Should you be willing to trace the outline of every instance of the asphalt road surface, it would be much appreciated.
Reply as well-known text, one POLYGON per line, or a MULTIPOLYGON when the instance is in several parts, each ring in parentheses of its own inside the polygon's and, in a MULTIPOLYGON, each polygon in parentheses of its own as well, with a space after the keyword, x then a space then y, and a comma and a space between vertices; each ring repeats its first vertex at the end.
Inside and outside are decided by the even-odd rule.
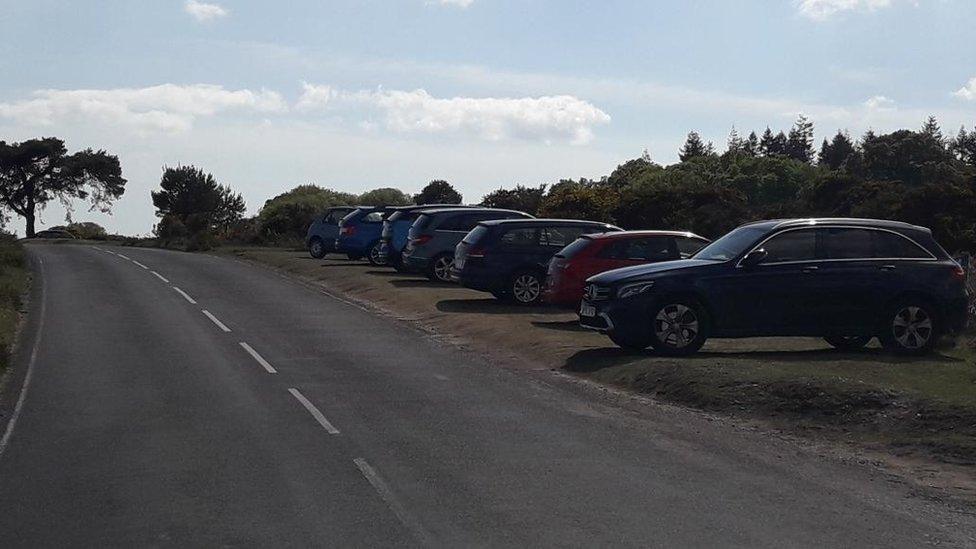
POLYGON ((425 335, 408 324, 376 314, 265 269, 230 259, 165 251, 79 245, 31 245, 29 255, 39 276, 0 427, 0 547, 79 546, 739 546, 747 547, 854 546, 914 547, 976 544, 976 520, 941 503, 912 495, 908 488, 870 469, 821 458, 779 440, 665 405, 634 412, 552 374, 515 372, 425 335), (10 421, 16 397, 21 405, 10 421))

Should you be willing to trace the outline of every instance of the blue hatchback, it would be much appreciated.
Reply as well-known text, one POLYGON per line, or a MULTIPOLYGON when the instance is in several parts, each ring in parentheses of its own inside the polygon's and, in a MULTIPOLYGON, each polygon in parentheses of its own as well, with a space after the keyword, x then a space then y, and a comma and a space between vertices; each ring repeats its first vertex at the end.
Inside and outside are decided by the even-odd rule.
POLYGON ((357 208, 343 218, 339 224, 339 231, 335 247, 337 252, 346 254, 351 259, 360 259, 364 257, 373 265, 382 265, 379 255, 381 233, 384 220, 391 208, 383 206, 363 206, 357 208))
POLYGON ((876 336, 885 348, 901 353, 923 353, 933 348, 941 334, 962 330, 966 322, 967 297, 964 271, 934 239, 929 229, 899 222, 857 219, 798 219, 757 222, 740 227, 704 248, 689 259, 612 270, 589 278, 579 313, 581 325, 607 334, 620 347, 641 349, 652 346, 663 355, 684 355, 696 352, 709 337, 801 336, 822 337, 832 346, 845 349, 861 348, 876 336))
POLYGON ((305 241, 307 250, 313 258, 322 258, 327 254, 335 251, 335 245, 339 232, 339 224, 343 218, 356 208, 352 206, 341 206, 328 209, 313 220, 308 229, 305 241))
POLYGON ((443 208, 466 208, 470 206, 451 204, 424 204, 391 208, 391 212, 386 218, 383 223, 379 256, 380 261, 399 270, 402 269, 401 255, 407 244, 409 231, 412 224, 424 211, 443 208))

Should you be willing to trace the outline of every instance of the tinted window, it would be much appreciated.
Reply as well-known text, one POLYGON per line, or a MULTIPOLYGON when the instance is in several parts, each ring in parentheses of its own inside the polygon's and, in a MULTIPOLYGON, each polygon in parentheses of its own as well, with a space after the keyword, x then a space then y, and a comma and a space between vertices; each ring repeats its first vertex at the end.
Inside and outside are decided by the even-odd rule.
POLYGON ((467 244, 472 244, 476 242, 486 235, 490 231, 487 227, 478 225, 464 237, 463 242, 467 244))
POLYGON ((575 240, 585 233, 592 233, 593 229, 586 227, 574 227, 565 226, 563 227, 545 227, 541 229, 540 242, 541 245, 562 248, 575 240))
POLYGON ((604 248, 600 256, 608 259, 627 260, 656 261, 668 260, 673 258, 670 243, 670 237, 660 236, 662 237, 634 238, 614 241, 604 248))
POLYGON ((686 237, 676 237, 675 239, 678 251, 681 258, 689 258, 701 249, 707 244, 707 241, 701 239, 686 237))
POLYGON ((394 222, 404 219, 406 212, 402 211, 397 211, 390 215, 387 219, 387 221, 394 222))
POLYGON ((785 232, 775 236, 762 245, 768 254, 763 263, 770 263, 812 260, 816 258, 816 231, 811 229, 804 229, 785 232))
POLYGON ((768 231, 760 227, 741 227, 732 231, 721 238, 713 242, 704 248, 696 255, 695 259, 700 259, 714 261, 729 261, 744 252, 768 231))
POLYGON ((824 230, 824 259, 861 259, 873 257, 873 247, 874 239, 873 234, 877 231, 855 228, 829 228, 824 230))
POLYGON ((539 230, 535 228, 520 228, 518 229, 510 229, 500 239, 502 246, 507 247, 533 247, 539 245, 539 230))
POLYGON ((363 223, 378 223, 383 221, 384 212, 380 211, 375 211, 366 215, 363 219, 363 223))
POLYGON ((559 257, 570 259, 588 246, 593 241, 588 238, 579 238, 564 248, 559 253, 555 254, 559 257))
POLYGON ((875 235, 875 249, 876 257, 883 258, 932 258, 930 254, 919 246, 905 237, 900 235, 884 231, 874 231, 875 235))
POLYGON ((473 227, 475 223, 471 222, 470 216, 465 214, 454 214, 441 221, 436 228, 436 230, 453 231, 468 231, 473 227))
POLYGON ((414 222, 411 228, 421 230, 426 228, 430 224, 431 217, 427 215, 420 215, 414 222))

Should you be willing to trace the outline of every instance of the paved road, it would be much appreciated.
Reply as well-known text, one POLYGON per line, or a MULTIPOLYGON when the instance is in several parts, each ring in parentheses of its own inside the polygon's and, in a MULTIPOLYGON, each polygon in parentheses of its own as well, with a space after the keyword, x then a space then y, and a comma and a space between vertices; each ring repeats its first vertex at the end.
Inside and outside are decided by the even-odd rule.
POLYGON ((769 437, 734 429, 667 406, 633 414, 547 375, 512 372, 428 338, 407 325, 371 313, 260 268, 227 259, 162 251, 76 245, 35 245, 29 251, 41 275, 13 382, 19 387, 33 350, 29 387, 13 429, 0 453, 0 546, 240 545, 251 546, 882 546, 963 545, 974 542, 975 520, 917 497, 872 471, 822 460, 769 437))

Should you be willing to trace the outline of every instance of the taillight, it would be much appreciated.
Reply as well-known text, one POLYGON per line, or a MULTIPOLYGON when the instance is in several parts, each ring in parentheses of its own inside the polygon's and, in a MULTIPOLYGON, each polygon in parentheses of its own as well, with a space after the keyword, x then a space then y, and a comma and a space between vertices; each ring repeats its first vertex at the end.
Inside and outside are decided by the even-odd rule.
POLYGON ((419 246, 424 245, 434 238, 430 235, 421 235, 411 240, 414 246, 419 246))
POLYGON ((484 248, 472 248, 467 252, 467 257, 472 258, 481 258, 485 257, 486 252, 484 248))
POLYGON ((356 227, 354 226, 343 226, 340 230, 340 234, 346 236, 350 236, 354 235, 356 231, 356 227))
POLYGON ((966 278, 966 273, 964 269, 959 265, 955 265, 951 271, 951 277, 957 281, 964 282, 966 278))

